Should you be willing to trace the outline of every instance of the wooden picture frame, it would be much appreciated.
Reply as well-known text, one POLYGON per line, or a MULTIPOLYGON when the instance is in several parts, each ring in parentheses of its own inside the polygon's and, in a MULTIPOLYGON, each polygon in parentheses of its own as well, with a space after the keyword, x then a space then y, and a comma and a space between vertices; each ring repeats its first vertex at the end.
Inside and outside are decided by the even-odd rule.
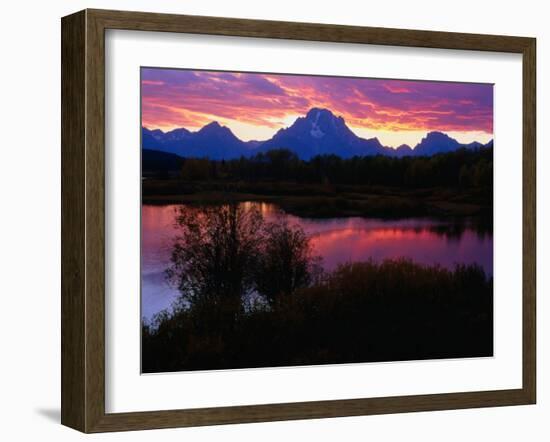
POLYGON ((62 18, 62 404, 61 419, 63 424, 84 432, 99 432, 300 419, 530 404, 536 401, 536 317, 535 298, 536 276, 536 134, 536 42, 533 38, 315 24, 99 10, 85 10, 62 18), (523 379, 523 386, 517 389, 290 403, 108 414, 105 410, 105 167, 105 29, 152 31, 298 40, 517 53, 523 56, 523 379))

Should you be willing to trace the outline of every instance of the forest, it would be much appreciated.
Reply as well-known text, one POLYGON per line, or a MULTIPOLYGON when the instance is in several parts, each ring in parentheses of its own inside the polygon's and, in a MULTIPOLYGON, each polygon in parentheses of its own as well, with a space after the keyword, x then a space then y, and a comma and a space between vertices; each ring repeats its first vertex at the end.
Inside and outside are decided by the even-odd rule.
POLYGON ((452 152, 430 156, 396 158, 382 155, 357 157, 344 159, 336 155, 318 155, 308 161, 302 160, 292 151, 285 149, 276 149, 261 153, 249 158, 245 157, 232 160, 212 160, 205 158, 183 158, 167 154, 164 162, 159 160, 162 154, 155 156, 150 152, 143 163, 144 175, 150 178, 167 178, 176 176, 183 181, 245 181, 250 182, 273 181, 288 181, 302 183, 387 186, 394 187, 422 188, 429 187, 492 187, 493 147, 470 149, 463 148, 452 152))
POLYGON ((144 179, 142 183, 143 203, 150 204, 185 203, 196 204, 215 204, 231 201, 262 201, 275 203, 288 213, 309 217, 358 216, 387 218, 419 216, 442 217, 482 217, 484 224, 492 225, 493 185, 493 148, 461 149, 453 152, 426 157, 414 157, 394 158, 383 156, 357 157, 345 159, 333 155, 317 156, 308 161, 301 160, 291 151, 280 149, 258 154, 251 158, 244 158, 228 161, 215 161, 203 158, 181 158, 173 156, 160 167, 149 158, 144 164, 144 179))

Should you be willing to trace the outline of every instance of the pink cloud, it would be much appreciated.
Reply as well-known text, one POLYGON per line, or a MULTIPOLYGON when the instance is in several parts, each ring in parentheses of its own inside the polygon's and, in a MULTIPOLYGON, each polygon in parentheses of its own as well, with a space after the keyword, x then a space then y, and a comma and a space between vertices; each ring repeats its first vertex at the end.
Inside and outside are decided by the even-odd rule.
POLYGON ((312 107, 325 107, 342 116, 353 127, 401 131, 409 130, 478 131, 493 133, 493 85, 467 83, 368 79, 362 78, 222 72, 142 68, 142 125, 149 127, 199 127, 213 120, 220 119, 270 128, 279 129, 286 116, 303 114, 312 107))

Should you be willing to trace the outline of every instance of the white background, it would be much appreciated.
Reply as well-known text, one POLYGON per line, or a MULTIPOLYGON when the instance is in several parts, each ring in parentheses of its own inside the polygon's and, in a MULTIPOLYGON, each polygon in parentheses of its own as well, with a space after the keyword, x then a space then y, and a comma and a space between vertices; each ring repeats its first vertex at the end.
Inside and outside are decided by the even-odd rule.
POLYGON ((106 412, 121 412, 306 401, 521 388, 522 203, 521 189, 522 143, 522 67, 520 55, 457 51, 272 40, 117 31, 108 31, 106 45, 106 265, 106 412), (366 76, 381 78, 429 79, 494 83, 495 141, 495 227, 494 231, 495 321, 495 357, 489 358, 297 367, 174 373, 162 375, 140 375, 140 301, 139 297, 140 265, 139 241, 140 233, 140 133, 138 129, 140 118, 140 65, 171 67, 214 68, 228 70, 366 76))
POLYGON ((550 86, 542 80, 550 76, 550 31, 547 26, 548 11, 543 11, 544 2, 525 0, 520 3, 463 1, 457 6, 438 1, 355 2, 343 0, 332 2, 280 0, 276 2, 224 1, 177 2, 173 1, 66 1, 34 2, 21 0, 4 8, 2 16, 2 67, 0 74, 3 156, 0 184, 3 205, 0 234, 3 303, 0 372, 1 436, 6 440, 79 440, 85 437, 59 425, 60 357, 59 341, 60 273, 60 163, 59 131, 60 111, 60 42, 59 17, 85 7, 137 10, 362 25, 537 36, 538 40, 538 165, 539 185, 538 234, 539 388, 539 402, 537 406, 438 412, 188 429, 92 436, 101 440, 194 440, 221 438, 232 441, 314 438, 321 440, 347 439, 449 441, 475 440, 546 441, 550 432, 547 417, 550 412, 550 388, 544 373, 549 371, 550 349, 547 340, 550 329, 548 302, 544 295, 550 291, 549 260, 550 236, 544 228, 550 221, 550 202, 543 192, 550 184, 550 175, 542 172, 550 167, 550 155, 545 148, 550 142, 544 123, 550 119, 550 86))

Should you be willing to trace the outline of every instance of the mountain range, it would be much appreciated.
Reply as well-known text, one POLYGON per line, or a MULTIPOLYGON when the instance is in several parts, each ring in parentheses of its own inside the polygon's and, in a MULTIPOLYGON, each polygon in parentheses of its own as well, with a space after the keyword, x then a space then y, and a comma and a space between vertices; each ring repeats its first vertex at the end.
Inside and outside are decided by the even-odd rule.
POLYGON ((249 157, 261 152, 279 148, 291 149, 301 159, 308 160, 317 155, 334 154, 344 158, 350 158, 354 156, 363 156, 382 155, 395 157, 416 156, 429 156, 439 153, 447 153, 462 148, 484 148, 493 146, 493 140, 486 144, 477 142, 462 144, 445 133, 434 131, 429 133, 413 148, 405 144, 395 148, 383 146, 377 138, 364 139, 358 136, 347 126, 343 118, 335 115, 328 109, 312 108, 304 117, 300 117, 290 126, 276 132, 271 139, 263 141, 243 141, 236 137, 230 129, 215 122, 210 123, 194 133, 182 127, 165 133, 159 129, 152 130, 142 127, 142 149, 154 150, 174 154, 183 157, 205 157, 216 160, 238 158, 242 156, 249 157))

